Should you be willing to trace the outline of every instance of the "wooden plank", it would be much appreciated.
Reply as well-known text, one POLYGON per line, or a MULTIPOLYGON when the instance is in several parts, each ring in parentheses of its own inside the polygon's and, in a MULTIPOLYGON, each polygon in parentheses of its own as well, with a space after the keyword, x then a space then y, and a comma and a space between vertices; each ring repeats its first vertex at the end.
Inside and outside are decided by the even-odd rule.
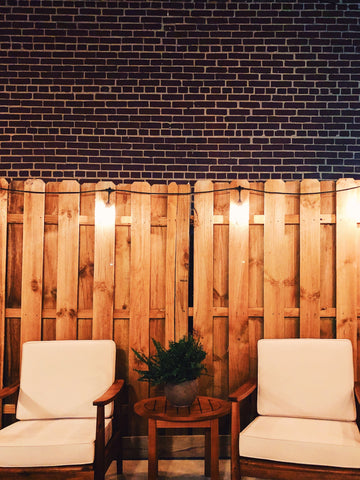
MULTIPOLYGON (((7 255, 6 290, 6 315, 4 364, 2 364, 4 385, 9 385, 19 380, 20 360, 20 345, 21 289, 22 267, 22 261, 23 225, 22 224, 8 224, 7 255), (12 318, 7 318, 7 312, 8 308, 12 308, 16 309, 18 313, 16 317, 12 318)), ((24 190, 24 182, 20 181, 13 181, 9 184, 8 211, 8 215, 20 215, 23 220, 24 200, 24 194, 17 192, 11 192, 12 189, 20 190, 24 190)), ((17 401, 14 397, 13 402, 17 401)), ((12 399, 6 399, 11 402, 12 399)))
POLYGON ((116 378, 124 378, 126 383, 129 383, 129 321, 124 319, 118 319, 114 321, 114 336, 113 338, 116 344, 117 353, 116 358, 116 378))
POLYGON ((115 272, 114 325, 114 340, 117 346, 117 365, 116 370, 117 378, 124 378, 128 383, 129 379, 129 327, 130 305, 130 255, 131 247, 130 236, 131 214, 131 204, 130 185, 123 185, 121 184, 116 186, 116 218, 123 218, 126 216, 130 220, 129 224, 122 223, 116 225, 115 232, 115 272))
POLYGON ((95 233, 95 193, 92 193, 97 186, 92 183, 81 185, 80 206, 80 213, 79 220, 84 216, 93 220, 86 224, 81 224, 79 230, 79 268, 78 291, 78 339, 92 339, 93 299, 94 275, 94 255, 95 233), (90 318, 83 317, 80 313, 84 310, 89 310, 91 314, 90 318))
POLYGON ((215 378, 213 394, 215 398, 227 398, 229 391, 229 327, 228 317, 214 317, 214 345, 213 349, 214 353, 214 380, 215 378))
POLYGON ((269 193, 265 195, 265 213, 264 236, 264 338, 284 338, 285 333, 284 310, 284 291, 285 271, 284 258, 285 218, 285 185, 283 181, 279 180, 268 180, 265 185, 265 191, 278 193, 269 193))
POLYGON ((24 207, 23 244, 22 292, 21 305, 21 346, 25 341, 37 340, 41 340, 42 328, 42 295, 43 283, 44 229, 45 189, 45 185, 43 181, 39 180, 28 180, 25 182, 24 207), (32 192, 44 192, 42 193, 30 193, 32 192))
MULTIPOLYGON (((249 318, 248 314, 249 300, 249 190, 242 190, 239 196, 239 191, 232 191, 230 195, 229 256, 229 390, 232 391, 239 385, 249 377, 250 363, 249 336, 249 318)), ((231 183, 231 187, 250 187, 247 181, 237 181, 231 183)))
MULTIPOLYGON (((320 302, 321 314, 323 318, 323 311, 331 309, 335 312, 336 302, 336 228, 335 223, 329 223, 321 224, 320 233, 320 302)), ((320 185, 321 189, 320 203, 321 205, 321 218, 332 215, 335 219, 336 205, 336 194, 326 192, 335 192, 336 186, 335 181, 322 181, 320 185)), ((332 338, 336 337, 336 325, 335 318, 326 317, 321 319, 320 326, 320 334, 321 338, 332 338)))
POLYGON ((43 306, 42 337, 43 340, 56 340, 56 319, 51 317, 46 317, 45 314, 49 309, 56 309, 57 289, 57 273, 58 257, 57 253, 58 247, 58 233, 57 218, 55 224, 46 224, 46 219, 54 216, 58 217, 58 192, 60 183, 50 182, 45 186, 45 214, 44 237, 44 255, 43 278, 43 306))
POLYGON ((179 191, 179 186, 173 182, 169 184, 168 188, 167 207, 167 219, 166 242, 166 273, 165 312, 165 343, 167 346, 170 341, 175 339, 175 327, 177 302, 176 295, 176 250, 177 214, 177 210, 179 197, 176 195, 179 191))
POLYGON ((301 182, 300 213, 300 336, 306 338, 320 338, 320 194, 315 194, 315 192, 320 192, 320 183, 316 180, 307 179, 301 182))
POLYGON ((189 300, 189 279, 190 237, 190 227, 191 189, 189 184, 183 184, 179 186, 179 196, 177 200, 176 227, 176 253, 175 268, 176 272, 175 281, 175 341, 188 334, 189 300))
POLYGON ((61 340, 69 340, 77 338, 77 319, 78 297, 79 233, 79 224, 80 186, 77 181, 67 180, 60 183, 58 233, 58 252, 57 289, 57 300, 56 307, 57 311, 56 326, 56 339, 61 340), (79 194, 67 193, 65 192, 79 192, 79 194))
MULTIPOLYGON (((6 303, 7 307, 20 307, 21 303, 21 283, 20 279, 22 275, 22 258, 23 250, 18 246, 23 244, 23 225, 24 193, 13 192, 9 194, 9 204, 8 211, 9 215, 13 214, 17 215, 21 215, 22 220, 21 224, 12 224, 8 226, 8 236, 7 269, 6 303)), ((24 182, 14 181, 10 185, 10 189, 19 190, 24 190, 24 182)))
POLYGON ((94 273, 93 310, 92 339, 113 339, 113 334, 114 283, 115 243, 115 202, 116 196, 115 191, 111 194, 99 190, 110 189, 115 189, 113 182, 100 182, 96 185, 98 191, 95 196, 95 235, 94 258, 94 273))
MULTIPOLYGON (((3 387, 4 373, 3 368, 5 357, 5 325, 6 321, 5 317, 6 295, 6 273, 7 251, 7 222, 8 200, 8 182, 4 179, 0 177, 0 387, 3 387)), ((0 428, 2 425, 2 402, 0 402, 0 428)))
MULTIPOLYGON (((148 183, 144 182, 134 182, 132 185, 132 190, 144 193, 131 193, 131 214, 132 218, 131 231, 130 306, 129 346, 137 350, 142 351, 145 355, 149 354, 150 329, 149 322, 150 288, 150 228, 151 210, 150 187, 148 183)), ((131 402, 144 398, 148 395, 148 386, 146 382, 138 382, 138 374, 133 370, 136 368, 143 368, 142 364, 138 362, 132 351, 129 355, 129 381, 132 386, 132 395, 131 402)))
MULTIPOLYGON (((228 302, 229 294, 228 290, 229 284, 228 280, 229 274, 229 224, 214 224, 214 250, 213 254, 214 260, 214 291, 213 306, 227 306, 228 302)), ((225 212, 228 213, 230 206, 230 191, 223 190, 230 187, 228 183, 218 182, 213 185, 214 191, 214 218, 217 214, 225 212)))
MULTIPOLYGON (((213 299, 213 202, 214 193, 212 193, 213 185, 211 181, 199 181, 195 184, 194 209, 194 312, 193 324, 195 333, 199 336, 200 340, 207 355, 205 363, 209 374, 213 376, 213 319, 212 315, 213 299), (202 193, 209 191, 211 193, 202 193)), ((200 390, 203 395, 212 395, 213 386, 211 376, 202 376, 200 380, 200 390)))
MULTIPOLYGON (((286 224, 286 217, 296 215, 299 219, 299 212, 300 204, 299 197, 300 185, 298 181, 289 181, 285 183, 286 196, 284 194, 285 206, 285 224, 284 253, 283 251, 285 268, 284 273, 284 308, 299 308, 299 222, 286 224)), ((295 338, 299 337, 299 318, 291 317, 293 318, 286 318, 284 336, 287 338, 295 338)))
POLYGON ((337 195, 337 202, 336 213, 337 219, 336 240, 336 315, 337 337, 350 339, 353 345, 355 374, 357 378, 357 316, 356 311, 357 289, 357 268, 358 264, 357 255, 357 219, 359 215, 359 189, 344 191, 338 191, 356 186, 359 183, 351 179, 341 179, 336 183, 337 195))
MULTIPOLYGON (((229 303, 229 225, 214 224, 214 238, 213 267, 214 275, 213 298, 213 308, 220 307, 228 307, 229 303)), ((213 340, 213 366, 214 370, 213 383, 213 391, 215 396, 222 396, 228 392, 229 386, 229 346, 228 342, 229 334, 229 321, 227 317, 214 317, 213 340)), ((229 214, 230 204, 230 191, 227 189, 232 186, 224 182, 218 182, 213 184, 214 192, 214 216, 218 214, 229 214)))
MULTIPOLYGON (((251 224, 249 227, 249 316, 253 310, 260 312, 249 319, 249 336, 250 376, 257 377, 257 341, 264 337, 263 329, 264 325, 263 320, 263 309, 264 301, 263 290, 264 268, 264 222, 261 224, 251 224)), ((260 215, 264 216, 264 194, 259 192, 254 192, 250 191, 249 200, 249 217, 260 215)), ((250 183, 250 188, 254 188, 263 191, 265 184, 250 183)))
MULTIPOLYGON (((115 275, 115 309, 123 310, 124 312, 129 310, 130 300, 130 263, 131 241, 130 231, 131 221, 129 225, 125 224, 119 225, 116 226, 116 252, 115 275)), ((116 193, 116 217, 126 215, 131 219, 131 204, 130 185, 118 185, 117 189, 122 190, 116 193), (128 191, 130 193, 124 193, 128 191)))
MULTIPOLYGON (((158 225, 153 225, 152 219, 167 216, 167 193, 168 189, 167 185, 153 185, 150 187, 151 211, 150 250, 150 310, 158 309, 165 312, 166 304, 166 272, 167 232, 165 227, 158 225)), ((151 319, 152 332, 150 332, 150 338, 154 338, 164 344, 165 334, 164 319, 155 318, 151 319)))

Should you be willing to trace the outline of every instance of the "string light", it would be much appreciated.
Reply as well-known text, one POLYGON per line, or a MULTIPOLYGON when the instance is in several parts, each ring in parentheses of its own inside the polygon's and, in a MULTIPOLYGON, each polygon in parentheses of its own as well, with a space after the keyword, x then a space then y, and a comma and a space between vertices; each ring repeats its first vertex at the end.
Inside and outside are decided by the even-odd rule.
POLYGON ((87 190, 82 192, 76 191, 51 191, 47 192, 43 191, 35 191, 0 187, 0 191, 5 191, 12 193, 54 195, 69 195, 76 194, 78 195, 94 193, 107 192, 108 196, 107 201, 108 205, 110 202, 110 196, 112 192, 127 194, 151 195, 174 196, 184 196, 204 194, 224 192, 225 191, 231 191, 238 190, 240 199, 242 191, 248 191, 256 193, 266 194, 289 195, 296 196, 317 195, 339 193, 360 188, 360 185, 345 188, 337 190, 333 190, 310 192, 295 192, 273 191, 262 190, 250 187, 239 186, 234 187, 230 187, 213 190, 196 191, 192 190, 188 192, 148 192, 132 190, 118 189, 110 187, 102 189, 87 190))

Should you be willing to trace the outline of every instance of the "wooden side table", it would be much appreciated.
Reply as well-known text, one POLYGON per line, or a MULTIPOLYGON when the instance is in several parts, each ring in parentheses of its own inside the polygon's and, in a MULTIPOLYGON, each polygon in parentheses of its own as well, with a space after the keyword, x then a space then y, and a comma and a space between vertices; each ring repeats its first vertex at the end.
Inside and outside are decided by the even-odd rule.
POLYGON ((156 480, 158 476, 157 428, 205 428, 205 476, 211 476, 211 480, 219 480, 219 418, 226 415, 230 412, 230 403, 220 399, 209 397, 199 396, 190 407, 173 407, 167 402, 165 397, 159 397, 149 398, 139 401, 134 405, 134 409, 137 414, 148 418, 148 480, 156 480))

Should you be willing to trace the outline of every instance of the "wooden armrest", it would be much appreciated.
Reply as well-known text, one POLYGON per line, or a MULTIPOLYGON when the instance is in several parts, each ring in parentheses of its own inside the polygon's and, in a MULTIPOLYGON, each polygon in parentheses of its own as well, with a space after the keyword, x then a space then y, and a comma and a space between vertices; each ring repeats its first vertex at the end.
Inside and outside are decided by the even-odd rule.
POLYGON ((229 395, 229 400, 239 402, 246 398, 247 397, 256 389, 257 385, 257 383, 255 379, 250 379, 239 387, 238 389, 229 395))
POLYGON ((17 392, 21 383, 17 382, 9 386, 5 387, 0 390, 0 399, 2 399, 7 397, 17 392))
POLYGON ((93 402, 94 407, 95 406, 104 406, 112 402, 120 392, 124 385, 124 380, 122 379, 118 379, 112 384, 106 392, 93 402))
POLYGON ((355 396, 357 403, 359 403, 360 405, 360 382, 355 382, 354 386, 354 390, 355 396))

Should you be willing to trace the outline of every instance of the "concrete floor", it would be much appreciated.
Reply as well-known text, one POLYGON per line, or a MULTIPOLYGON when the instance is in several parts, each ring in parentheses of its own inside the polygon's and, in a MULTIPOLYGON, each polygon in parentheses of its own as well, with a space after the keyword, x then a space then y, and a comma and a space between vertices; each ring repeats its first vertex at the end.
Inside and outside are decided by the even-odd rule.
MULTIPOLYGON (((171 479, 172 480, 188 480, 192 479, 197 480, 201 480, 209 478, 204 476, 204 462, 201 460, 163 460, 159 459, 159 480, 171 479)), ((111 472, 112 466, 110 468, 106 477, 106 480, 147 480, 147 460, 125 460, 123 463, 123 475, 117 477, 116 474, 111 472)), ((230 462, 227 460, 220 460, 220 476, 221 480, 230 480, 230 462)))
MULTIPOLYGON (((175 480, 204 480, 211 477, 204 477, 204 462, 201 460, 163 460, 159 459, 159 480, 164 480, 168 479, 175 480)), ((123 475, 116 476, 115 471, 111 466, 106 477, 106 480, 147 480, 147 460, 125 460, 123 463, 123 475)), ((230 480, 230 461, 220 459, 220 480, 230 480)), ((247 480, 256 480, 248 478, 247 480)))

